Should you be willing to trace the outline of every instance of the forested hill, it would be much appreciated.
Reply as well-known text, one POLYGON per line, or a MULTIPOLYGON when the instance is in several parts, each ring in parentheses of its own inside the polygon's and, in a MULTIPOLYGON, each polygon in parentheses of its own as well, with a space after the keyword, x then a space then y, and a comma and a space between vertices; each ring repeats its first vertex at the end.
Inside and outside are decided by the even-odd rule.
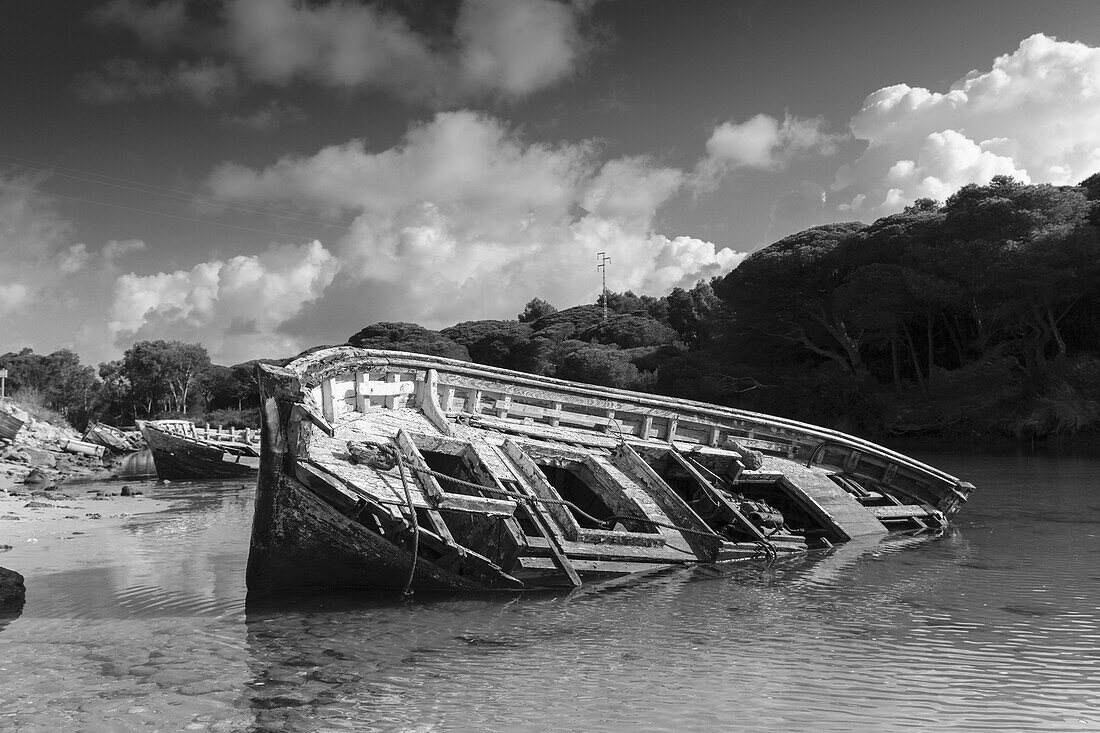
MULTIPOLYGON (((829 224, 799 232, 754 253, 730 274, 658 297, 611 292, 595 304, 558 309, 536 297, 515 320, 468 321, 435 332, 410 323, 376 323, 349 337, 351 345, 422 352, 593 383, 692 398, 801 419, 876 437, 916 434, 950 437, 1039 439, 1056 435, 1100 432, 1100 173, 1075 187, 1028 185, 1000 176, 986 186, 966 185, 942 204, 926 199, 871 224, 829 224)), ((101 393, 85 412, 116 417, 166 409, 195 412, 248 403, 254 397, 250 363, 229 368, 208 366, 188 351, 191 374, 162 384, 139 371, 153 356, 171 365, 170 350, 200 346, 142 341, 122 361, 100 366, 101 393)), ((16 380, 35 354, 0 355, 16 380)))
POLYGON ((1100 178, 1098 174, 1077 187, 1030 186, 999 176, 986 186, 967 185, 942 204, 926 199, 869 225, 853 223, 816 226, 757 251, 727 276, 658 298, 612 293, 607 302, 612 315, 605 321, 599 303, 546 314, 546 303, 533 301, 517 321, 474 321, 431 333, 410 324, 376 324, 352 336, 350 344, 422 351, 594 383, 638 389, 732 405, 877 435, 1002 436, 1033 438, 1100 430, 1100 178))

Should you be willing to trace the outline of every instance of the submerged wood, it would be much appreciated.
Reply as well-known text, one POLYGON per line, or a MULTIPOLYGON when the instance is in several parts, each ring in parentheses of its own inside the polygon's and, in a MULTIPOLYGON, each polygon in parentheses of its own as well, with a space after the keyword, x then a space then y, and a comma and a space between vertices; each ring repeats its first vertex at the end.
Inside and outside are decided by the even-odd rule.
POLYGON ((138 421, 139 428, 152 455, 158 478, 166 480, 255 477, 258 473, 260 458, 256 445, 243 439, 208 437, 206 432, 197 430, 193 424, 184 420, 138 421))
POLYGON ((315 588, 478 590, 566 587, 659 567, 777 557, 896 530, 924 531, 942 529, 966 500, 973 486, 933 467, 860 438, 792 420, 696 402, 587 385, 418 354, 339 347, 312 352, 283 367, 258 365, 263 420, 259 477, 247 575, 249 591, 315 588))

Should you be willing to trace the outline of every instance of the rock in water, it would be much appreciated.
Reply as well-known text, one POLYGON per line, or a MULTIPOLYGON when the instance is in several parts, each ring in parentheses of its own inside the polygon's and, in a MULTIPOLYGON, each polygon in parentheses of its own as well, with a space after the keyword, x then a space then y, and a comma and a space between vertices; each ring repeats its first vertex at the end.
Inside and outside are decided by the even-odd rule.
POLYGON ((23 576, 14 571, 0 567, 0 611, 21 610, 24 604, 26 591, 23 576))
POLYGON ((373 443, 365 441, 348 441, 347 447, 351 463, 366 465, 377 470, 387 470, 393 468, 398 461, 393 445, 373 443))
POLYGON ((37 468, 34 468, 26 475, 23 481, 24 484, 39 484, 46 483, 48 479, 44 472, 37 468))

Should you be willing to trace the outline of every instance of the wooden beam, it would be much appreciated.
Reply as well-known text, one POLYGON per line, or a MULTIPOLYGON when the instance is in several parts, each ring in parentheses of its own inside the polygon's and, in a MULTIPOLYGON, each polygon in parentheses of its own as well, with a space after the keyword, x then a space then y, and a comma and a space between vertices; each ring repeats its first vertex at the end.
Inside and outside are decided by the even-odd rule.
POLYGON ((427 373, 425 381, 419 384, 418 391, 418 407, 432 425, 444 435, 449 436, 453 435, 453 430, 437 400, 437 394, 438 376, 436 370, 430 369, 427 373))
MULTIPOLYGON (((574 587, 580 587, 583 583, 577 571, 561 546, 561 539, 553 526, 553 521, 545 512, 545 507, 538 502, 528 502, 526 506, 529 515, 547 541, 553 563, 569 580, 574 587)), ((507 482, 509 488, 513 489, 522 494, 534 499, 535 493, 518 476, 507 482)), ((505 456, 512 457, 508 453, 495 446, 491 446, 500 456, 504 465, 508 467, 508 461, 505 456)))
POLYGON ((670 451, 672 458, 702 487, 707 491, 711 498, 717 501, 736 517, 739 522, 758 540, 766 543, 768 540, 760 529, 741 513, 740 509, 727 497, 725 493, 717 489, 698 469, 692 462, 673 447, 670 451))

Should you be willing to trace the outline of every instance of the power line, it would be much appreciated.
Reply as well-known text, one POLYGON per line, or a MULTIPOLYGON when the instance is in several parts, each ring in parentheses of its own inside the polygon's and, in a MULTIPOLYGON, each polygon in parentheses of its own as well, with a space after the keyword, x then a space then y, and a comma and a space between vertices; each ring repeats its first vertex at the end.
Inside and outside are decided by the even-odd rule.
POLYGON ((257 214, 302 223, 347 229, 351 226, 352 222, 340 219, 330 220, 299 215, 288 215, 283 210, 256 204, 246 204, 219 197, 198 194, 181 189, 164 187, 100 174, 83 170, 64 167, 4 154, 0 154, 0 160, 9 166, 56 176, 184 202, 211 205, 242 213, 257 214))
MULTIPOLYGON (((318 225, 351 233, 352 222, 337 219, 337 223, 309 217, 287 215, 274 208, 251 204, 243 206, 225 199, 191 193, 182 189, 163 187, 34 160, 0 153, 0 162, 22 169, 189 203, 203 203, 246 214, 266 216, 307 225, 318 225)), ((278 237, 288 237, 287 233, 215 220, 198 216, 173 213, 66 194, 46 192, 34 187, 11 184, 0 180, 0 187, 31 193, 58 199, 224 228, 278 237)), ((506 264, 551 258, 555 261, 580 261, 585 256, 578 254, 574 255, 558 250, 535 252, 524 252, 511 257, 496 257, 466 253, 462 259, 489 263, 506 264)), ((330 246, 337 244, 331 240, 313 236, 308 238, 330 246)), ((606 302, 606 276, 604 276, 604 290, 606 302)), ((430 261, 438 262, 438 256, 430 261)))

